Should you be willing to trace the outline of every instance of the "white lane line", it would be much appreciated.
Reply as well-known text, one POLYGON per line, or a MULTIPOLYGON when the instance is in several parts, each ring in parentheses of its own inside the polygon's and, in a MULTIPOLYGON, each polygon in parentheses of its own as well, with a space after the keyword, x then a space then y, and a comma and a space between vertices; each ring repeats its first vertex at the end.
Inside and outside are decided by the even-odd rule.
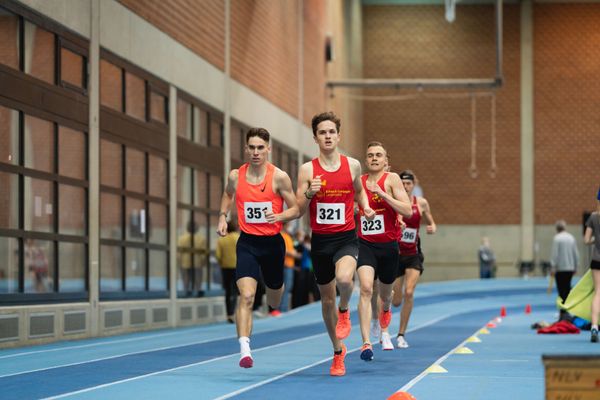
POLYGON ((431 365, 429 366, 416 377, 414 378, 402 387, 396 391, 407 391, 413 386, 429 374, 428 369, 433 366, 439 366, 444 361, 452 354, 456 352, 457 350, 465 345, 470 337, 477 335, 482 328, 478 328, 473 334, 468 336, 465 340, 437 360, 431 365))
MULTIPOLYGON (((297 369, 256 383, 247 387, 239 389, 233 392, 228 393, 220 397, 213 399, 214 400, 224 400, 245 392, 253 389, 270 383, 284 378, 291 375, 326 362, 332 359, 332 357, 328 357, 312 364, 297 369)), ((407 333, 426 327, 453 316, 461 313, 457 313, 455 314, 449 314, 443 317, 439 317, 407 330, 407 333)), ((346 351, 348 355, 362 348, 361 347, 346 351)))
MULTIPOLYGON (((5 355, 0 355, 0 359, 12 358, 16 357, 34 355, 45 353, 64 351, 95 347, 105 346, 135 341, 146 340, 177 335, 182 335, 188 333, 201 333, 200 329, 195 330, 191 330, 162 333, 133 338, 113 340, 111 341, 103 341, 99 343, 95 343, 63 347, 51 349, 37 350, 11 354, 5 355)), ((279 330, 280 328, 275 329, 269 329, 254 333, 255 335, 261 333, 268 333, 279 330)), ((286 316, 281 316, 284 318, 290 314, 296 314, 303 310, 297 309, 289 311, 286 316)), ((226 337, 220 337, 212 339, 216 341, 225 338, 238 337, 236 336, 228 336, 226 337)), ((291 328, 298 326, 297 324, 293 326, 288 326, 291 328)))
MULTIPOLYGON (((228 336, 223 336, 216 338, 208 339, 200 341, 195 341, 176 345, 150 349, 118 354, 79 362, 51 366, 47 367, 0 375, 0 378, 9 377, 24 374, 43 371, 52 369, 84 364, 127 356, 138 354, 142 354, 157 351, 165 350, 194 345, 229 339, 236 339, 238 335, 232 335, 228 336)), ((269 333, 281 330, 279 329, 271 329, 255 333, 255 335, 259 333, 269 333)), ((138 340, 134 338, 121 341, 119 342, 126 342, 138 340)), ((63 349, 52 349, 56 350, 74 349, 76 346, 63 349)), ((83 347, 94 346, 92 345, 85 345, 77 347, 83 347)), ((50 350, 41 350, 40 352, 52 351, 50 350)), ((24 353, 22 354, 34 354, 34 352, 24 353)), ((289 326, 292 328, 295 326, 289 326)))
MULTIPOLYGON (((45 398, 41 400, 50 400, 59 399, 87 392, 115 385, 161 374, 196 366, 206 364, 228 358, 230 357, 239 356, 239 353, 235 353, 195 363, 185 365, 169 369, 158 371, 151 373, 130 378, 112 382, 79 390, 78 391, 70 392, 55 396, 45 398)), ((253 353, 255 353, 303 341, 326 335, 326 332, 322 333, 272 345, 252 350, 253 353)))
MULTIPOLYGON (((191 342, 189 343, 150 349, 142 351, 138 351, 126 353, 123 353, 116 355, 87 360, 79 362, 64 364, 48 367, 25 371, 2 375, 0 375, 0 378, 15 376, 30 373, 37 372, 59 368, 85 364, 90 363, 118 358, 132 355, 150 353, 152 352, 165 350, 188 346, 192 345, 208 343, 218 339, 207 339, 207 340, 191 342)), ((218 340, 227 339, 233 339, 237 337, 237 336, 220 337, 218 340)))

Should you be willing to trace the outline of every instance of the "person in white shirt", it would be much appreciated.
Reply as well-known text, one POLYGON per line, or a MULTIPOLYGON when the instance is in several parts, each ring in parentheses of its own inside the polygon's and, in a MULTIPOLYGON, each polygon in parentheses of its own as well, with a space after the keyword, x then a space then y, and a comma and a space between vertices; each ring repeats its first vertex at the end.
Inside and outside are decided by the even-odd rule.
POLYGON ((562 300, 565 301, 571 289, 571 281, 579 262, 579 254, 576 241, 573 235, 566 231, 566 221, 560 220, 555 223, 557 233, 554 237, 552 246, 551 259, 551 274, 554 276, 558 293, 562 300))

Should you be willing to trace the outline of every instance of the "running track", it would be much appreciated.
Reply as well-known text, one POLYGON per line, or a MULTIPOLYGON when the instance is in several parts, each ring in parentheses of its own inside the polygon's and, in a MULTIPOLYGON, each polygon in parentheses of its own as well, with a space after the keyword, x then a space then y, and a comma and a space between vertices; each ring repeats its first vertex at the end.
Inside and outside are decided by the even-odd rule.
MULTIPOLYGON (((541 354, 600 354, 600 346, 589 344, 589 334, 548 336, 538 335, 528 327, 537 320, 552 321, 555 317, 554 298, 544 292, 547 285, 544 279, 520 280, 480 280, 422 284, 418 287, 413 314, 407 335, 411 348, 384 352, 376 344, 374 361, 366 363, 359 358, 360 338, 356 308, 358 293, 354 293, 352 301, 353 330, 347 341, 346 376, 339 378, 330 377, 331 347, 321 319, 320 304, 313 304, 294 310, 280 318, 268 318, 255 321, 252 345, 255 367, 246 371, 237 366, 239 348, 233 326, 225 323, 197 327, 158 331, 0 351, 0 398, 21 400, 46 398, 95 399, 262 399, 385 399, 397 390, 408 391, 418 399, 544 399, 544 373, 541 354), (497 316, 502 305, 507 308, 508 316, 488 334, 480 331, 489 320, 497 316), (432 365, 448 370, 443 373, 427 372, 432 365), (465 346, 474 354, 457 354, 456 350, 465 346), (525 304, 532 304, 533 314, 524 314, 525 304), (476 343, 469 341, 474 336, 481 341, 476 343)), ((397 329, 399 310, 395 310, 392 329, 397 329)))

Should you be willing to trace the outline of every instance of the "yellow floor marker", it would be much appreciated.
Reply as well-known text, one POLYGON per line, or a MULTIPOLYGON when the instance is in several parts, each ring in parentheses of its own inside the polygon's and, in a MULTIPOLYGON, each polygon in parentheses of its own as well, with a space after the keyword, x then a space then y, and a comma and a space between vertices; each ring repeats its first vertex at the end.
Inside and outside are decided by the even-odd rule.
POLYGON ((478 332, 481 334, 490 334, 490 331, 488 329, 484 328, 483 328, 478 332))
POLYGON ((474 352, 470 349, 467 347, 459 347, 455 352, 455 354, 473 354, 474 352))
POLYGON ((446 369, 439 365, 431 365, 426 371, 426 372, 431 373, 447 373, 448 371, 446 369))
POLYGON ((474 343, 479 343, 482 341, 476 336, 471 336, 468 340, 467 338, 467 342, 474 343))

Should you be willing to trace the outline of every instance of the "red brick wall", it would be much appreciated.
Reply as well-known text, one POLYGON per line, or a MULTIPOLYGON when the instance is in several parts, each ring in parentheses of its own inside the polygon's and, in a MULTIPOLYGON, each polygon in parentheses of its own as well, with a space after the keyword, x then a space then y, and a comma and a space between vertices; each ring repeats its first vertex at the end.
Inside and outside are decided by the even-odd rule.
POLYGON ((188 0, 118 0, 122 4, 176 40, 220 69, 224 69, 224 4, 222 0, 204 0, 200 1, 188 0))
POLYGON ((298 116, 298 39, 299 31, 297 14, 298 10, 297 1, 248 0, 248 1, 232 1, 231 41, 231 73, 232 77, 263 96, 293 116, 298 116))
POLYGON ((598 29, 600 25, 600 4, 534 4, 534 25, 535 95, 534 100, 535 122, 535 178, 536 182, 535 195, 536 223, 549 224, 560 218, 566 219, 568 223, 581 224, 582 210, 593 210, 600 179, 600 129, 598 107, 600 100, 600 37, 598 29))
MULTIPOLYGON (((233 0, 231 4, 231 73, 232 77, 295 117, 298 113, 298 47, 299 43, 298 8, 298 0, 233 0)), ((220 69, 224 70, 224 2, 220 0, 206 0, 200 1, 172 0, 168 2, 156 0, 119 0, 122 4, 220 69)), ((309 124, 312 116, 325 108, 325 64, 324 55, 326 3, 320 0, 306 0, 304 4, 304 117, 305 123, 309 124)))
MULTIPOLYGON (((520 90, 519 7, 515 5, 504 6, 504 86, 497 91, 497 156, 498 172, 495 179, 490 178, 490 98, 482 98, 477 101, 477 165, 480 175, 475 179, 471 178, 468 171, 471 160, 471 104, 469 99, 433 99, 424 97, 408 101, 386 101, 366 102, 364 111, 365 143, 371 140, 379 140, 386 144, 394 171, 410 168, 416 173, 431 205, 436 222, 444 224, 518 224, 520 219, 520 90)), ((440 6, 375 6, 363 7, 364 73, 365 78, 492 78, 495 74, 495 48, 494 7, 490 6, 457 6, 456 19, 451 25, 444 18, 444 8, 440 6)), ((367 94, 416 94, 414 90, 396 91, 371 91, 367 94)))
POLYGON ((323 111, 326 93, 325 92, 325 73, 326 69, 325 52, 326 21, 325 14, 326 2, 319 0, 306 0, 304 3, 304 13, 303 40, 304 52, 303 56, 304 74, 304 112, 303 119, 305 124, 310 126, 312 117, 317 114, 323 111))

